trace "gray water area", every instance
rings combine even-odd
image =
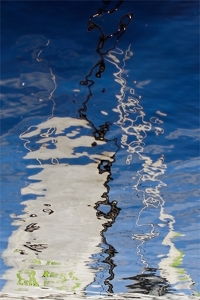
[[[199,8],[196,2],[177,1],[173,2],[152,1],[146,2],[128,1],[123,3],[110,15],[105,9],[119,2],[104,3],[100,1],[86,2],[60,1],[58,7],[54,1],[46,3],[15,1],[12,6],[3,3],[2,59],[1,160],[1,288],[0,299],[136,299],[182,299],[198,299],[200,291],[199,252],[199,136],[198,29]],[[91,21],[100,26],[105,34],[115,33],[119,24],[123,34],[110,36],[107,43],[99,42],[100,30],[92,28]],[[103,16],[94,15],[103,4]],[[86,33],[89,17],[92,30]],[[38,23],[33,22],[37,15]],[[51,23],[46,23],[51,16]]]

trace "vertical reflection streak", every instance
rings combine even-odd
[[[120,52],[115,52],[113,51],[109,53],[108,57],[113,60],[108,59],[108,61],[114,64],[119,71],[113,75],[116,77],[115,81],[121,84],[120,95],[116,95],[119,103],[116,111],[119,112],[119,120],[116,124],[121,128],[124,133],[121,138],[121,144],[122,148],[127,148],[128,156],[127,154],[126,164],[131,164],[132,156],[135,152],[138,156],[139,160],[143,161],[142,167],[143,166],[142,170],[138,171],[136,177],[138,177],[136,183],[133,187],[133,189],[139,192],[141,191],[143,195],[143,204],[145,205],[140,212],[138,218],[137,223],[138,227],[143,225],[139,224],[139,220],[142,213],[145,209],[151,205],[156,208],[160,205],[163,205],[164,201],[160,195],[159,188],[166,185],[161,181],[157,177],[165,173],[166,165],[162,163],[164,162],[164,154],[154,163],[149,157],[142,154],[144,150],[145,145],[144,140],[147,136],[147,132],[152,129],[151,123],[144,120],[145,113],[143,111],[143,107],[139,104],[139,100],[132,96],[128,96],[127,102],[125,102],[125,93],[127,81],[121,76],[125,71],[125,61],[131,57],[132,53],[129,46],[126,52],[123,61],[123,66],[121,67],[116,63],[120,61],[112,54],[123,54]],[[145,190],[140,190],[139,186],[146,181],[155,182],[159,183],[153,188],[153,187],[146,188]],[[152,227],[151,233],[153,234],[154,230],[154,224],[147,224]],[[132,135],[136,140],[127,141]],[[125,126],[127,121],[131,123],[129,126]],[[137,114],[133,119],[132,114]],[[139,125],[134,123],[139,122]]]
[[[114,51],[109,51],[106,60],[115,65],[117,72],[114,72],[115,81],[120,84],[120,94],[116,95],[118,102],[117,108],[112,110],[119,114],[119,119],[115,124],[119,126],[122,130],[121,143],[121,148],[124,148],[128,152],[125,164],[130,165],[133,155],[137,156],[142,165],[141,171],[139,169],[132,178],[133,182],[133,189],[137,194],[137,196],[142,198],[142,202],[143,206],[138,213],[136,221],[136,228],[140,228],[139,232],[133,234],[132,238],[139,241],[137,248],[137,253],[144,267],[141,274],[130,278],[123,278],[135,280],[138,283],[128,286],[133,292],[138,288],[139,283],[143,292],[161,296],[167,292],[169,284],[177,284],[180,280],[177,275],[177,271],[173,266],[175,261],[180,255],[180,251],[176,249],[172,239],[176,234],[173,230],[173,225],[175,222],[174,216],[164,213],[165,200],[162,198],[160,190],[167,185],[159,178],[166,173],[167,166],[164,162],[165,158],[163,154],[155,161],[143,153],[145,150],[145,139],[150,131],[154,130],[156,136],[165,132],[161,127],[151,125],[154,123],[161,124],[164,122],[156,117],[151,117],[150,122],[145,120],[145,113],[139,101],[141,96],[137,95],[133,96],[135,92],[133,88],[127,87],[127,80],[122,76],[127,74],[125,67],[126,60],[130,59],[132,53],[129,45],[122,60],[122,66],[120,66],[120,60],[116,57],[123,54],[122,50]],[[162,258],[159,264],[161,277],[154,274],[158,268],[152,267],[152,263],[147,260],[141,250],[149,240],[157,237],[161,234],[156,231],[157,223],[148,216],[149,222],[142,222],[143,215],[148,214],[148,210],[153,208],[155,210],[154,215],[154,220],[156,217],[156,212],[160,221],[162,221],[161,227],[168,225],[169,230],[168,234],[161,243],[165,246],[170,246],[167,258]],[[185,278],[182,287],[191,288],[192,281],[188,275],[183,271]],[[152,280],[151,288],[146,287],[147,291],[144,291],[145,286],[142,281],[145,280],[149,285]],[[128,89],[131,95],[125,96]],[[150,227],[148,231],[144,231],[146,227]],[[157,287],[154,285],[157,280]]]
[[[123,52],[110,51],[106,58],[110,63],[114,64],[118,71],[114,73],[115,81],[121,85],[120,94],[115,96],[118,100],[118,105],[115,111],[119,113],[119,120],[115,123],[122,129],[121,143],[121,147],[125,149],[128,152],[126,160],[126,164],[129,166],[135,154],[142,163],[142,169],[136,172],[135,176],[132,177],[135,183],[133,186],[133,190],[137,191],[138,197],[142,197],[142,202],[143,206],[139,212],[136,221],[136,228],[142,228],[139,232],[133,234],[132,238],[138,240],[139,244],[137,247],[137,253],[144,267],[141,274],[145,274],[145,271],[152,270],[149,263],[142,253],[141,249],[147,241],[159,235],[156,231],[156,227],[153,221],[146,222],[142,222],[142,217],[148,210],[150,208],[158,209],[163,207],[164,201],[160,194],[160,188],[166,185],[159,179],[159,176],[164,174],[166,169],[166,164],[164,164],[164,154],[157,161],[153,162],[148,156],[143,154],[145,147],[145,139],[148,133],[152,130],[152,123],[145,120],[145,114],[139,100],[141,96],[133,96],[136,92],[131,88],[127,87],[127,81],[123,76],[126,72],[125,68],[126,60],[133,56],[129,46],[125,52],[124,57],[122,60],[122,66],[119,65],[120,61],[115,55],[121,55]],[[159,288],[159,293],[166,293],[166,288]],[[138,275],[140,276],[134,279],[140,281],[143,275]],[[147,228],[151,227],[148,231],[144,232],[143,228]],[[130,95],[126,96],[126,91],[129,90]],[[129,287],[134,289],[134,285]],[[141,188],[144,184],[145,188]],[[154,283],[152,288],[154,291]],[[150,289],[147,293],[151,293]]]

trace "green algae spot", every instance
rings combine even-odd
[[[189,279],[186,275],[185,277],[180,277],[179,280],[182,281],[187,281]]]
[[[171,265],[173,267],[179,267],[181,265],[183,256],[184,256],[183,252],[180,250],[178,250],[179,254],[173,261]]]
[[[185,270],[181,268],[178,270],[177,269],[177,273],[182,275],[185,274]]]
[[[37,259],[33,259],[33,261],[32,261],[34,264],[41,265],[41,260]]]
[[[70,271],[69,274],[70,279],[74,280],[78,280],[79,279],[75,276],[74,275],[73,271]]]
[[[19,270],[17,274],[18,281],[17,283],[18,285],[33,286],[39,286],[39,285],[36,280],[35,275],[36,277],[36,272],[33,270]],[[23,276],[24,275],[26,275],[26,278],[28,275],[28,279],[24,279]]]
[[[62,283],[66,282],[67,280],[66,276],[64,275],[66,274],[61,273],[59,277],[59,281]]]
[[[76,284],[73,288],[72,286],[72,291],[73,291],[77,288],[81,286],[81,283],[76,283]]]
[[[42,275],[43,279],[43,283],[41,283],[42,285],[46,287],[52,284],[56,284],[58,290],[66,290],[66,288],[69,290],[74,291],[82,285],[79,281],[78,277],[75,276],[75,272],[73,271],[68,272],[67,274],[45,270],[44,270]],[[18,280],[17,284],[23,286],[35,286],[39,287],[39,285],[37,281],[36,280],[36,271],[34,270],[23,270],[23,269],[18,271],[17,275],[16,275]],[[41,260],[37,259],[33,259],[28,261],[37,265],[42,265],[43,263]],[[53,265],[52,266],[60,265],[60,263],[49,261],[47,261],[45,264],[47,266]],[[17,250],[16,248],[15,252],[19,252],[18,248]]]
[[[184,236],[183,234],[176,232],[174,232],[174,234],[172,238],[174,238]]]
[[[44,277],[49,277],[50,272],[48,271],[44,271],[43,276]]]
[[[61,264],[53,261],[47,261],[46,265],[59,265]]]
[[[60,263],[55,262],[51,262],[51,265],[60,265]]]

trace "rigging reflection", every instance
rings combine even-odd
[[[119,114],[119,119],[115,124],[120,127],[122,132],[121,139],[121,148],[128,152],[126,159],[126,164],[130,165],[132,160],[140,162],[141,169],[132,174],[132,188],[137,196],[141,201],[142,206],[137,216],[132,237],[134,240],[138,240],[137,253],[143,265],[141,273],[122,279],[136,282],[126,286],[131,293],[141,293],[157,295],[162,295],[169,291],[170,286],[177,289],[182,288],[191,289],[192,281],[185,271],[183,273],[183,281],[180,277],[174,263],[180,256],[180,252],[175,247],[171,239],[177,234],[173,231],[174,216],[164,213],[164,206],[165,202],[161,195],[162,188],[167,185],[161,180],[161,176],[165,174],[167,167],[164,154],[161,154],[154,162],[145,152],[145,140],[148,136],[148,133],[153,131],[157,136],[165,132],[161,126],[164,122],[159,118],[167,115],[159,111],[157,113],[160,117],[151,117],[149,122],[145,120],[145,112],[140,100],[141,96],[137,95],[133,87],[128,87],[126,77],[128,72],[125,68],[126,62],[133,54],[129,46],[125,53],[119,49],[112,50],[107,55],[106,60],[115,66],[117,70],[114,74],[115,80],[120,86],[120,94],[116,95],[118,102],[117,108],[112,110]],[[154,256],[162,259],[152,259],[152,255],[147,252],[146,256],[150,256],[150,259],[145,258],[144,251],[148,244],[153,245],[152,249],[157,249],[157,254],[155,251]],[[168,232],[162,241],[160,237],[164,235],[162,231],[163,227],[168,227]],[[162,254],[163,246],[170,246],[168,254]],[[148,80],[141,85],[151,82]],[[147,248],[151,251],[151,245]],[[124,53],[124,58],[120,58]],[[139,88],[139,83],[135,82]],[[178,283],[182,281],[181,285]]]

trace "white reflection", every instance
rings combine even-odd
[[[177,249],[173,243],[173,239],[176,237],[181,236],[180,234],[174,231],[173,225],[175,222],[175,220],[173,216],[168,214],[165,214],[163,209],[161,209],[160,219],[164,221],[168,219],[169,227],[169,231],[162,243],[164,245],[169,247],[169,251],[166,257],[161,258],[159,265],[161,275],[163,278],[167,278],[171,285],[172,284],[173,284],[175,289],[179,290],[180,289],[191,289],[193,282],[189,275],[186,272],[182,267],[181,269],[182,260],[184,256],[183,252]]]
[[[136,87],[142,89],[143,87],[143,86],[147,85],[152,81],[150,80],[147,80],[143,81],[137,82]]]
[[[145,120],[145,112],[140,103],[141,96],[137,95],[135,90],[131,87],[127,87],[127,82],[125,78],[127,74],[125,67],[126,60],[130,58],[130,45],[123,58],[123,65],[120,67],[120,60],[116,56],[124,54],[120,50],[116,51],[110,51],[107,60],[116,66],[117,72],[114,73],[115,81],[120,84],[120,94],[116,95],[118,102],[117,108],[112,110],[119,114],[119,120],[116,124],[122,129],[121,146],[128,152],[125,164],[130,165],[133,157],[138,158],[141,163],[142,167],[132,178],[133,182],[133,190],[137,191],[138,195],[142,196],[142,207],[137,217],[136,224],[136,228],[137,232],[133,234],[133,238],[141,242],[137,248],[137,253],[144,266],[143,274],[146,268],[159,267],[162,278],[164,278],[177,289],[191,289],[192,281],[190,277],[186,273],[184,269],[177,269],[181,264],[183,253],[176,248],[172,240],[176,235],[173,229],[173,224],[175,221],[174,216],[164,213],[164,206],[165,202],[161,195],[161,189],[167,185],[159,178],[166,173],[167,166],[164,162],[164,156],[162,150],[167,150],[169,147],[153,145],[145,147],[145,139],[149,132],[153,130],[156,135],[164,133],[163,128],[158,126],[163,124],[163,120],[157,117],[151,117],[149,122]],[[161,253],[156,256],[161,258],[158,266],[153,266],[143,255],[141,250],[145,243],[154,238],[160,235],[159,231],[155,228],[161,228],[168,225],[169,231],[161,244],[169,247],[169,251],[167,258],[163,258]],[[150,83],[150,79],[140,82],[134,81],[137,88],[143,88],[143,86]],[[158,153],[159,157],[155,162],[143,152],[149,153],[153,150],[153,154]],[[168,138],[175,138],[182,133],[180,129],[176,132],[171,134]],[[166,117],[165,112],[155,111],[161,117]],[[157,218],[162,222],[155,224]],[[190,130],[187,130],[184,135],[188,134]],[[162,251],[162,247],[159,247],[159,251]],[[181,270],[182,275],[178,274]],[[151,213],[148,212],[151,208]],[[153,214],[152,209],[155,209]]]
[[[52,118],[36,126],[34,130],[21,135],[27,145],[29,140],[39,138],[38,142],[42,146],[37,150],[28,152],[24,159],[37,159],[41,165],[28,165],[28,168],[39,168],[40,172],[28,178],[33,182],[21,190],[21,194],[28,197],[31,193],[36,196],[36,200],[28,200],[23,202],[25,213],[12,223],[20,227],[9,238],[8,248],[3,255],[6,265],[14,267],[5,273],[4,278],[9,280],[2,291],[7,292],[13,290],[22,290],[28,293],[32,290],[33,286],[49,288],[48,287],[69,291],[81,290],[94,280],[94,275],[87,265],[90,260],[91,253],[99,253],[98,245],[101,241],[100,234],[103,221],[97,219],[95,211],[93,207],[96,201],[101,200],[101,196],[106,190],[104,184],[107,179],[107,173],[98,174],[97,163],[103,158],[108,160],[114,153],[101,153],[97,155],[88,155],[94,138],[87,136],[80,135],[80,128],[88,128],[89,126],[86,121],[69,118]],[[84,155],[91,159],[91,163],[73,165],[69,163],[59,163],[59,159],[66,158],[78,158]],[[84,147],[89,150],[81,153],[75,153],[74,149],[80,146]],[[55,148],[49,150],[44,144],[48,145],[56,139]],[[74,134],[70,137],[63,133],[66,129]],[[46,134],[41,134],[42,129]],[[48,164],[48,159],[52,160]]]

